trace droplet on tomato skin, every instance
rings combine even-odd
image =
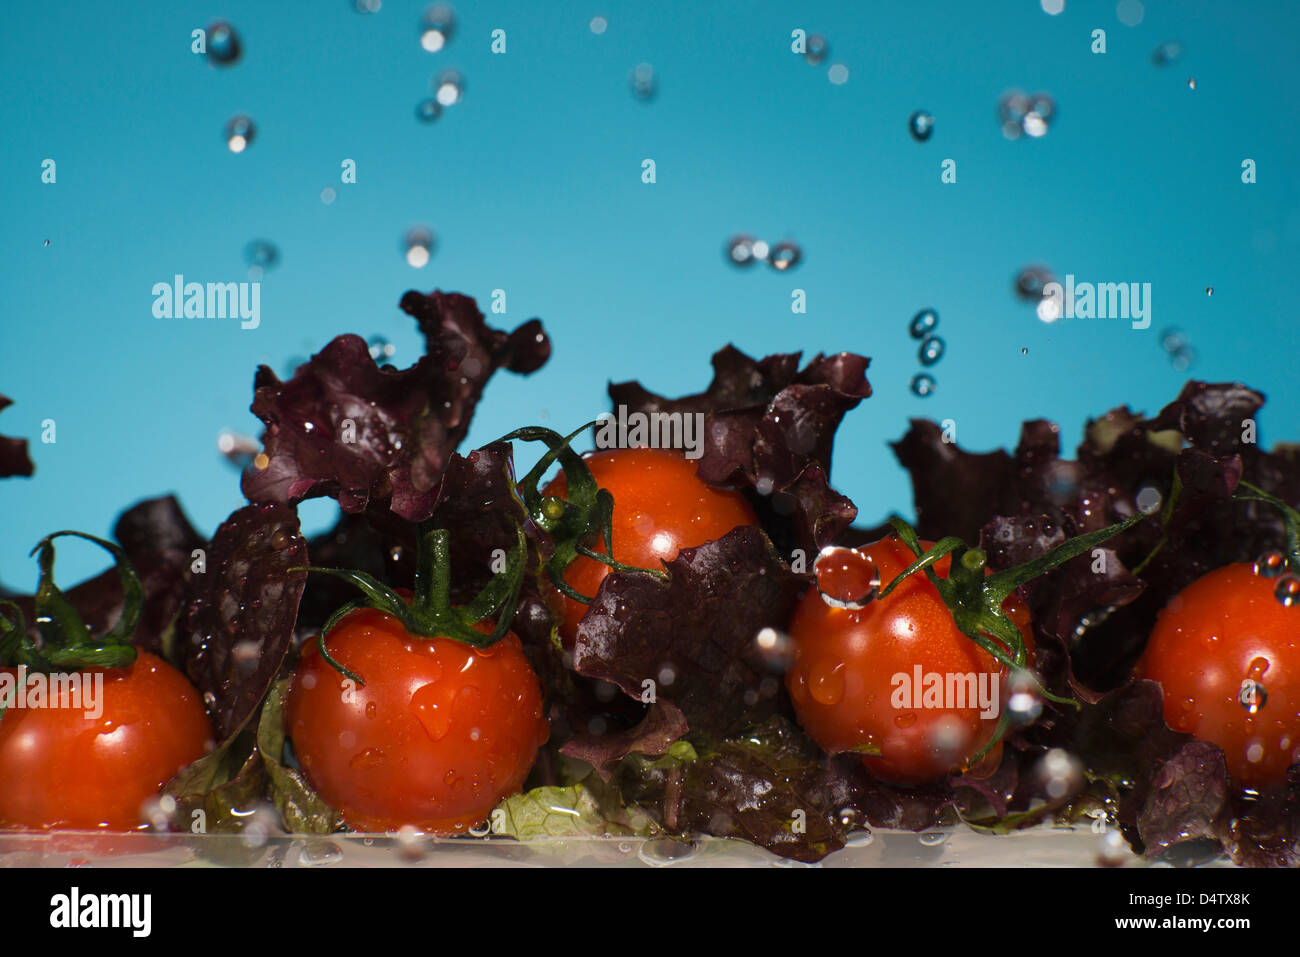
[[[1273,551],[1263,554],[1252,564],[1252,572],[1259,577],[1272,578],[1278,577],[1285,571],[1286,565],[1285,557],[1278,551]]]
[[[376,703],[372,701],[367,703],[365,709],[365,714],[368,719],[373,719],[377,717],[377,707]]]
[[[1255,678],[1249,677],[1242,681],[1238,695],[1238,701],[1244,707],[1248,714],[1253,715],[1259,713],[1267,702],[1267,692],[1265,686]]]
[[[819,594],[824,602],[832,607],[859,611],[876,598],[881,586],[881,576],[877,567],[868,555],[856,549],[837,547],[829,547],[822,550],[814,562],[814,576]]]
[[[1288,573],[1278,579],[1274,589],[1275,598],[1285,607],[1291,607],[1300,602],[1300,578],[1293,574]]]
[[[813,699],[822,705],[833,706],[843,699],[845,687],[845,662],[839,662],[832,665],[825,663],[814,665],[809,680],[809,692]]]
[[[367,770],[378,766],[386,760],[386,753],[381,748],[367,748],[352,757],[349,761],[349,767],[354,770]]]
[[[449,732],[452,724],[451,701],[441,700],[447,697],[435,682],[421,686],[411,697],[411,706],[425,731],[434,742],[441,741]]]
[[[905,729],[915,725],[918,715],[914,712],[907,712],[894,717],[894,724],[901,729]]]

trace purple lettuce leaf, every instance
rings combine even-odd
[[[260,367],[255,378],[252,410],[264,423],[265,468],[246,470],[242,489],[252,502],[292,503],[321,494],[336,498],[344,512],[361,512],[374,502],[413,522],[430,517],[438,497],[439,482],[453,452],[465,436],[485,384],[499,367],[527,374],[543,365],[551,346],[537,319],[508,334],[487,325],[472,298],[436,291],[428,295],[408,291],[400,307],[418,321],[427,349],[413,367],[403,370],[377,366],[360,336],[339,335],[284,383],[266,366]]]
[[[0,435],[0,478],[17,476],[30,477],[34,472],[34,465],[28,453],[28,440],[4,436]],[[12,400],[0,393],[0,412],[12,404]]]
[[[202,696],[221,741],[237,733],[256,712],[291,648],[297,611],[307,577],[306,572],[289,569],[307,565],[307,549],[293,507],[271,504],[247,506],[232,513],[216,532],[206,551],[204,572],[191,575],[189,604],[178,628],[177,650],[185,672]]]
[[[1220,819],[1226,810],[1229,787],[1223,753],[1217,746],[1193,739],[1184,745],[1173,756],[1162,762],[1147,786],[1145,800],[1137,813],[1136,828],[1148,856],[1155,856],[1182,842],[1216,837]]]
[[[559,748],[561,754],[589,763],[604,780],[609,780],[615,768],[624,757],[633,754],[656,756],[666,754],[673,743],[686,734],[688,727],[684,713],[666,699],[659,699],[648,708],[641,722],[629,729],[613,733],[595,734],[590,731],[579,731]]]
[[[668,582],[642,573],[609,573],[579,625],[573,655],[573,668],[581,675],[610,682],[638,701],[649,687],[682,710],[693,732],[723,737],[764,720],[788,706],[780,682],[765,664],[755,639],[764,627],[785,628],[804,583],[781,560],[762,531],[752,526],[734,529],[721,539],[681,551],[667,566]]]

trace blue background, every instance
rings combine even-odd
[[[37,476],[0,483],[0,581],[28,590],[36,578],[27,550],[43,533],[66,526],[105,535],[121,510],[140,498],[173,491],[205,535],[241,502],[237,473],[215,451],[221,429],[261,434],[248,408],[255,365],[284,369],[343,331],[389,338],[399,367],[415,361],[419,338],[395,304],[407,288],[461,290],[487,306],[492,288],[506,289],[509,313],[488,319],[503,328],[540,315],[555,341],[554,359],[531,378],[502,373],[490,384],[469,439],[480,443],[528,421],[572,427],[606,408],[606,381],[634,378],[667,395],[703,389],[712,352],[729,341],[752,354],[854,350],[871,356],[874,393],[842,425],[832,479],[858,503],[864,524],[910,508],[910,486],[887,447],[913,416],[955,419],[959,444],[974,451],[1015,444],[1022,418],[1052,417],[1071,451],[1087,418],[1123,403],[1153,413],[1190,377],[1245,381],[1268,394],[1262,441],[1295,440],[1298,401],[1290,286],[1300,233],[1295,177],[1300,14],[1294,3],[1149,2],[1137,27],[1120,24],[1114,3],[1073,0],[1055,17],[1033,2],[784,3],[726,2],[458,3],[454,39],[437,55],[419,47],[420,2],[385,0],[378,14],[359,15],[348,1],[227,3],[9,3],[0,37],[0,212],[0,390],[17,404],[0,415],[0,433],[31,438]],[[1045,324],[1011,293],[1016,271],[1034,261],[1081,280],[1152,283],[1153,327],[1094,319]],[[179,272],[195,282],[246,280],[245,243],[269,238],[283,259],[263,277],[261,328],[243,332],[235,321],[154,319],[151,287]],[[1050,92],[1059,111],[1046,138],[1009,141],[999,133],[996,101],[1010,87]],[[806,260],[790,273],[729,267],[721,249],[738,232],[801,243]],[[947,348],[929,399],[908,391],[919,362],[906,324],[920,307],[937,308]],[[191,52],[191,31],[224,17],[244,42],[243,60],[221,70]],[[465,99],[429,126],[413,116],[435,73],[452,65],[466,75]],[[435,229],[439,245],[426,269],[408,267],[399,240],[417,222]],[[1199,357],[1187,373],[1173,368],[1158,336],[1169,325],[1184,329]],[[819,68],[789,50],[793,28],[826,34],[832,54]],[[104,565],[91,546],[65,545],[60,578],[68,583]],[[225,149],[223,125],[240,111],[256,119],[256,140],[239,156]],[[647,104],[632,97],[627,76],[640,61],[654,65],[660,94]],[[914,143],[905,122],[918,107],[936,114],[934,137]],[[1150,54],[1168,39],[1185,44],[1183,60],[1160,69]],[[309,528],[329,523],[332,502],[303,508]],[[807,315],[791,314],[791,289],[807,290]],[[943,159],[957,160],[957,184],[939,182]],[[1241,183],[1242,159],[1257,161],[1258,184]],[[491,54],[492,29],[507,30],[507,53]],[[357,161],[358,183],[339,182],[344,158]],[[57,421],[57,444],[39,442],[44,418]],[[57,160],[57,184],[41,183],[41,161]],[[641,183],[642,159],[657,161],[657,184]],[[849,68],[847,84],[827,82],[831,62]],[[1106,30],[1107,53],[1090,53],[1093,29]],[[588,27],[596,14],[609,20],[603,36]]]

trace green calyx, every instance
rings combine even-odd
[[[391,588],[364,572],[308,566],[291,570],[330,575],[356,587],[365,596],[339,608],[326,622],[318,639],[318,646],[323,659],[344,676],[364,685],[364,680],[332,657],[326,643],[329,633],[347,614],[362,608],[371,608],[393,615],[411,635],[428,638],[449,638],[480,649],[488,648],[507,634],[517,605],[527,563],[527,542],[521,529],[517,529],[516,544],[505,557],[504,569],[496,574],[468,604],[453,607],[450,595],[450,534],[447,529],[432,528],[426,523],[421,526],[413,600],[409,603]],[[497,619],[492,632],[481,632],[473,625],[491,618]]]
[[[1139,513],[1124,521],[1068,540],[1045,554],[1023,564],[986,575],[987,555],[983,550],[969,547],[957,537],[949,535],[925,550],[914,528],[901,518],[891,518],[890,523],[917,558],[880,591],[878,598],[885,598],[905,579],[922,570],[948,607],[959,630],[1012,673],[1026,675],[1047,700],[1079,708],[1077,700],[1055,695],[1047,691],[1029,669],[1027,645],[1019,629],[1002,608],[1003,603],[1019,587],[1124,531],[1148,517],[1148,513]],[[971,761],[976,763],[1002,738],[1011,723],[1007,710],[1002,708],[993,738]],[[951,554],[949,577],[941,578],[933,568],[938,559]]]
[[[524,427],[505,435],[498,441],[540,441],[546,444],[547,451],[523,479],[516,483],[515,488],[532,521],[554,541],[554,551],[544,565],[547,578],[563,595],[588,605],[593,599],[579,593],[565,581],[564,573],[570,563],[579,556],[590,558],[620,572],[640,572],[666,578],[665,572],[625,565],[613,559],[612,532],[611,524],[614,500],[608,491],[599,487],[587,464],[571,447],[572,440],[597,423],[590,422],[566,436],[544,427]],[[567,497],[545,496],[538,491],[538,484],[551,466],[558,462],[565,477]],[[603,553],[590,546],[603,542]]]
[[[40,579],[34,601],[35,623],[40,639],[34,641],[28,634],[27,622],[19,606],[11,601],[0,601],[0,665],[14,667],[24,664],[29,670],[47,673],[64,672],[85,668],[128,667],[136,660],[137,651],[130,641],[141,616],[144,596],[140,579],[124,552],[114,543],[76,531],[61,531],[45,536],[29,553],[38,556]],[[103,635],[93,636],[79,613],[54,582],[53,569],[55,554],[53,540],[65,536],[78,537],[97,544],[112,554],[121,579],[123,598],[122,611],[113,627]]]

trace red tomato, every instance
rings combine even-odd
[[[365,681],[364,687],[347,680],[321,658],[316,643],[310,643],[297,670],[287,701],[288,730],[300,765],[318,792],[355,830],[387,831],[410,825],[435,834],[459,833],[486,819],[502,798],[518,792],[550,730],[543,716],[539,682],[513,633],[483,651],[452,639],[412,637],[393,615],[363,608],[348,615],[328,636],[330,655]]]
[[[713,487],[698,476],[694,462],[670,451],[632,447],[592,453],[583,457],[599,486],[610,491],[615,503],[611,524],[614,559],[624,564],[656,570],[676,556],[681,548],[695,547],[722,537],[735,528],[759,523],[751,507],[738,491]],[[592,598],[610,569],[601,562],[579,556],[566,569],[565,581],[581,594]],[[577,627],[588,606],[562,595],[564,611],[560,631],[565,647],[572,647]],[[568,486],[562,473],[544,489],[543,495],[564,497]],[[593,549],[604,553],[602,542]]]
[[[1256,574],[1252,565],[1239,562],[1207,573],[1174,597],[1161,612],[1137,670],[1138,676],[1160,682],[1164,692],[1164,716],[1169,727],[1217,745],[1224,750],[1228,770],[1237,784],[1256,787],[1284,780],[1288,767],[1300,760],[1300,604],[1284,605],[1276,591],[1295,580]]]
[[[85,708],[57,707],[9,708],[0,723],[0,826],[33,829],[100,829],[122,831],[148,827],[141,817],[142,806],[184,767],[212,748],[212,729],[198,695],[183,675],[157,656],[141,650],[132,666],[122,669],[103,669],[102,715],[87,718]],[[5,668],[1,671],[17,678],[17,669]]]
[[[881,756],[863,756],[865,767],[882,779],[908,784],[930,781],[961,770],[993,737],[1001,708],[1005,706],[1005,668],[958,629],[947,606],[923,572],[914,573],[885,598],[867,602],[862,608],[838,607],[832,602],[866,595],[872,562],[878,570],[879,588],[890,582],[916,558],[896,535],[858,549],[836,549],[818,558],[819,587],[833,599],[831,603],[814,587],[800,601],[791,625],[792,659],[785,678],[801,725],[827,751],[833,753],[866,747],[879,749]],[[1028,611],[1014,593],[1003,606],[1032,649]],[[979,766],[992,771],[1000,757],[1000,742]],[[936,573],[946,578],[950,559],[946,557],[935,564]],[[997,712],[981,716],[980,689],[991,713],[995,701]]]

